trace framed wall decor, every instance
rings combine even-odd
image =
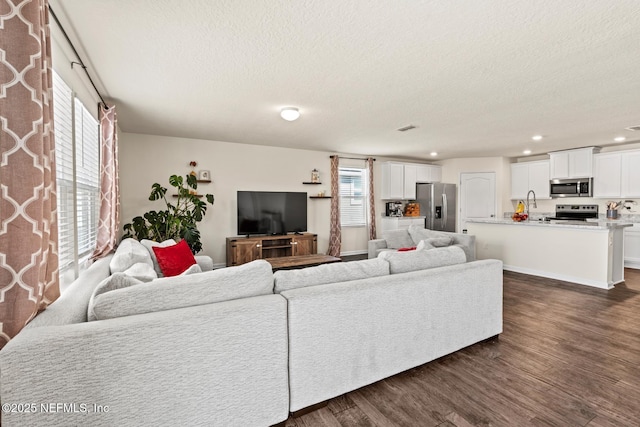
[[[210,170],[200,170],[198,173],[198,179],[201,180],[211,180]]]

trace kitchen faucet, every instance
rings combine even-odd
[[[535,193],[533,190],[529,190],[527,194],[526,203],[527,221],[531,220],[530,219],[529,210],[530,201],[529,203],[529,199],[531,192],[533,195],[533,207],[537,209],[537,205]]]

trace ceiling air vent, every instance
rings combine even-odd
[[[416,128],[416,126],[412,125],[409,125],[402,127],[396,130],[398,131],[403,132],[405,132]]]
[[[633,126],[625,128],[626,130],[633,131],[640,131],[640,125],[635,125],[637,126]]]

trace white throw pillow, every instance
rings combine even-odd
[[[429,240],[431,239],[424,239],[419,242],[416,248],[417,251],[433,249],[435,246],[430,243]]]
[[[182,276],[194,274],[201,273],[202,271],[201,267],[197,264],[193,264],[183,272],[178,275]]]
[[[157,274],[153,267],[150,263],[136,263],[128,269],[124,271],[124,274],[137,279],[143,282],[148,282],[158,278]]]
[[[117,273],[124,272],[136,263],[145,263],[151,266],[154,265],[148,251],[140,242],[132,238],[128,238],[121,241],[115,253],[110,262],[110,270],[112,274]]]
[[[152,248],[155,246],[164,247],[172,246],[176,244],[175,240],[171,239],[166,240],[160,243],[147,239],[143,239],[140,243],[146,248],[152,260],[152,264],[156,272],[158,277],[164,277],[164,276],[160,268],[155,254]]]

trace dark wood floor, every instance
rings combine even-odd
[[[287,420],[286,427],[327,426],[519,426],[640,426],[640,270],[625,269],[626,282],[608,291],[515,273],[504,272],[504,332],[497,341],[475,345],[453,354],[331,400],[327,406],[306,415]]]

